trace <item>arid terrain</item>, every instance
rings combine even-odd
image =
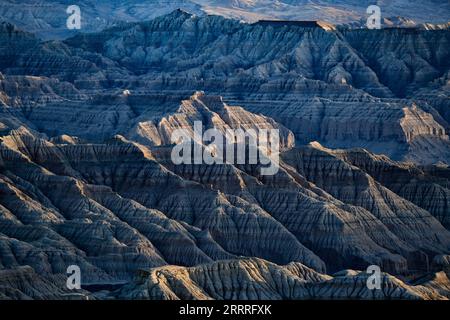
[[[320,22],[283,21],[245,22],[218,15],[194,14],[174,8],[155,17],[135,16],[136,21],[100,24],[97,29],[69,35],[39,23],[27,29],[26,22],[13,24],[11,12],[5,14],[7,0],[0,5],[0,90],[0,299],[62,299],[74,293],[66,287],[68,265],[80,266],[82,287],[76,294],[95,299],[450,299],[450,30],[447,25],[385,28],[377,30]],[[175,164],[171,157],[173,133],[180,128],[192,133],[195,122],[201,122],[204,129],[231,130],[279,130],[279,170],[273,175],[261,175],[261,164]],[[373,265],[381,269],[381,289],[369,289],[367,267]],[[450,8],[444,5],[433,23],[448,21]],[[232,10],[256,5],[259,1],[235,1]],[[216,14],[231,1],[209,1]],[[195,3],[191,11],[204,10],[205,4]],[[348,0],[347,6],[362,7]]]

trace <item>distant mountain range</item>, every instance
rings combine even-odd
[[[367,7],[372,4],[378,4],[381,8],[383,18],[400,17],[393,23],[400,23],[399,26],[408,26],[425,23],[438,24],[443,24],[448,22],[450,18],[450,3],[446,1],[393,0],[373,1],[358,1],[282,0],[278,1],[266,0],[119,0],[80,0],[75,2],[67,0],[0,0],[0,19],[14,24],[27,31],[35,33],[41,37],[51,39],[68,37],[77,32],[66,29],[66,20],[68,16],[66,9],[69,5],[76,4],[81,8],[82,16],[82,32],[98,31],[121,22],[130,22],[145,21],[170,12],[178,8],[199,15],[208,14],[221,15],[225,17],[251,22],[263,19],[314,20],[321,20],[336,24],[344,24],[348,25],[365,20]],[[387,19],[385,26],[392,26],[392,19]]]

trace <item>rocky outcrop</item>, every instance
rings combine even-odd
[[[432,264],[434,269],[437,270],[445,270],[446,274],[450,273],[450,255],[439,255],[434,258]]]
[[[232,257],[234,252],[243,255],[256,255],[279,262],[301,261],[320,270],[324,270],[323,262],[305,247],[279,223],[262,210],[242,200],[230,202],[224,195],[194,183],[186,182],[162,167],[156,162],[145,158],[139,149],[129,144],[116,146],[68,145],[57,147],[48,142],[42,144],[38,154],[30,153],[32,145],[42,141],[31,139],[29,134],[22,132],[8,143],[4,145],[2,160],[5,169],[13,170],[21,177],[11,176],[17,180],[24,180],[38,189],[47,205],[52,207],[59,220],[52,223],[51,227],[86,253],[93,263],[119,279],[125,277],[140,264],[164,264],[166,259],[174,263],[193,265],[219,258]],[[58,175],[48,174],[46,169],[29,162],[28,156],[35,158],[43,166],[51,166]],[[165,235],[173,238],[179,232],[180,245],[174,246],[166,241]],[[10,212],[21,211],[15,202],[4,202]],[[116,166],[117,158],[120,154],[124,161],[124,166]],[[282,247],[288,243],[291,249],[283,253]],[[129,253],[131,259],[117,259]],[[188,254],[187,246],[192,246],[192,255]],[[17,150],[25,151],[27,156],[21,155]],[[109,263],[114,256],[117,261]],[[76,178],[67,178],[68,173]],[[170,221],[167,217],[182,222]],[[167,197],[170,189],[173,195]],[[135,260],[137,265],[129,264]],[[97,239],[97,234],[103,235]]]
[[[102,144],[85,144],[68,136],[56,139],[57,145],[22,125],[1,137],[2,191],[2,231],[7,248],[16,243],[26,252],[31,251],[38,255],[20,255],[14,250],[5,268],[28,264],[47,277],[53,274],[63,274],[68,265],[75,264],[82,266],[87,284],[130,280],[136,270],[166,265],[196,266],[241,256],[259,257],[278,264],[286,264],[295,261],[321,272],[332,272],[347,268],[363,269],[374,263],[393,273],[426,272],[433,256],[447,253],[450,248],[450,234],[427,211],[416,206],[389,190],[362,169],[349,165],[351,152],[330,150],[314,144],[308,148],[293,149],[284,153],[280,169],[275,176],[261,177],[257,165],[174,165],[170,159],[170,149],[161,145],[169,143],[161,139],[160,146],[143,141],[133,142],[120,136]],[[178,111],[155,127],[178,125],[181,119],[195,119],[200,111],[209,116],[219,128],[278,127],[274,121],[225,104],[218,98],[198,94],[182,103]],[[53,248],[50,255],[36,246],[36,237],[42,241],[41,246]],[[338,175],[350,176],[347,189]],[[285,129],[284,146],[293,148]],[[184,121],[184,128],[192,129],[192,121]],[[318,290],[314,297],[326,295],[325,291]],[[48,237],[55,239],[52,243],[44,243]]]
[[[26,0],[20,2],[12,0],[4,0],[0,6],[0,17],[38,34],[42,37],[51,39],[68,37],[79,32],[87,32],[98,31],[110,26],[119,26],[126,21],[139,21],[148,20],[167,13],[179,8],[198,15],[209,14],[221,15],[230,18],[252,22],[262,19],[277,20],[323,20],[333,23],[347,23],[358,21],[355,26],[366,25],[366,9],[372,2],[351,0],[334,2],[323,1],[283,0],[276,2],[265,0],[204,0],[200,1],[182,0],[171,0],[170,2],[158,0],[147,1],[137,0],[131,2],[115,1],[97,1],[81,0],[77,3],[82,14],[81,30],[69,30],[66,26],[66,21],[71,13],[65,12],[70,4],[60,0],[54,1],[47,0],[38,2]],[[424,27],[431,28],[436,27],[430,23],[440,24],[447,21],[450,9],[447,3],[431,1],[407,1],[398,0],[382,3],[383,15],[390,17],[399,15],[406,18],[389,18],[383,19],[383,26],[406,26],[417,24],[412,19],[421,22],[428,22]]]
[[[140,271],[136,279],[132,284],[124,286],[118,294],[119,298],[125,299],[198,300],[216,299],[223,300],[287,300],[310,299],[411,299],[417,300],[440,299],[446,299],[439,293],[440,287],[433,287],[430,281],[425,286],[421,285],[411,286],[387,274],[382,275],[381,290],[370,290],[367,286],[368,275],[362,272],[353,271],[337,274],[332,277],[320,274],[299,264],[291,264],[284,266],[279,266],[260,259],[235,260],[221,261],[210,264],[189,268],[171,266]]]
[[[428,252],[438,249],[439,245],[433,241],[435,235],[427,240],[422,232],[423,228],[430,230],[435,229],[430,234],[440,235],[446,233],[440,223],[428,212],[403,199],[377,182],[362,170],[349,164],[335,156],[334,151],[324,148],[315,142],[308,147],[292,150],[284,155],[284,161],[293,166],[310,181],[314,182],[318,186],[344,202],[366,208],[379,219],[402,240],[418,249]],[[439,250],[445,251],[448,244]],[[432,241],[427,244],[428,240]]]
[[[101,256],[114,248],[114,236],[110,248],[96,245],[88,230],[124,228],[136,233],[137,240],[142,236],[151,242],[140,241],[147,249],[150,261],[170,262],[192,265],[235,255],[257,256],[278,263],[297,261],[324,271],[323,263],[305,247],[309,248],[325,261],[329,270],[378,264],[394,272],[402,272],[408,269],[428,270],[428,261],[433,255],[448,252],[449,233],[426,211],[415,206],[379,185],[367,174],[361,173],[362,178],[348,182],[351,191],[357,184],[363,189],[350,197],[334,192],[330,185],[346,192],[336,180],[322,184],[313,174],[318,171],[312,167],[302,168],[303,164],[322,163],[309,154],[306,159],[289,160],[290,151],[285,158],[290,167],[283,167],[275,177],[262,177],[254,166],[234,166],[230,164],[213,166],[201,165],[175,166],[161,148],[153,150],[122,140],[115,140],[114,144],[98,145],[66,144],[54,145],[44,140],[34,138],[26,129],[13,131],[2,140],[7,150],[19,152],[14,158],[10,156],[3,158],[5,166],[39,189],[55,208],[55,222],[59,225],[56,230],[86,252]],[[179,246],[168,245],[163,230],[155,233],[149,223],[168,224],[180,222],[180,242],[192,245],[192,255],[179,253]],[[103,221],[100,225],[65,221],[69,219],[82,217]],[[49,176],[43,180],[40,165],[60,176],[72,176],[75,180]],[[71,190],[70,202],[60,192],[50,191],[56,183],[63,190]],[[20,162],[16,157],[21,155],[36,162],[39,166]],[[68,233],[84,228],[82,243],[78,239],[81,235]],[[291,243],[289,252],[281,249],[287,243]],[[5,202],[6,208],[14,208],[14,203]],[[423,238],[422,229],[427,229],[428,238]],[[330,156],[330,161],[339,164],[339,160]],[[123,278],[128,273],[125,260]],[[320,189],[309,184],[308,180],[313,181]],[[367,184],[361,184],[360,179],[367,179]],[[116,215],[125,225],[115,221]],[[38,215],[36,222],[45,220]],[[147,217],[137,219],[136,214]],[[131,237],[129,245],[134,245]],[[103,269],[107,266],[97,265]]]
[[[210,94],[223,96],[226,105],[238,105],[251,112],[270,117],[293,132],[298,144],[317,141],[330,148],[363,147],[377,153],[383,153],[396,160],[407,160],[423,164],[448,163],[449,153],[447,102],[448,93],[444,87],[436,89],[448,74],[449,30],[383,30],[371,32],[367,30],[328,30],[292,24],[279,28],[270,24],[245,24],[215,16],[194,16],[182,11],[176,11],[148,22],[126,24],[97,33],[79,35],[62,42],[39,43],[36,38],[30,47],[27,33],[19,33],[13,47],[8,31],[4,31],[2,36],[9,49],[17,47],[1,71],[6,74],[26,74],[38,76],[45,82],[44,76],[71,82],[79,92],[75,91],[63,82],[53,86],[65,88],[66,94],[55,87],[54,92],[67,99],[62,102],[57,96],[40,93],[49,100],[38,105],[26,101],[21,103],[29,120],[50,136],[65,134],[79,136],[81,127],[85,139],[98,142],[115,134],[127,135],[131,128],[136,136],[149,135],[159,143],[159,133],[154,133],[157,120],[177,112],[180,100],[189,99],[193,92],[201,89]],[[5,98],[13,97],[15,93],[5,89]],[[389,43],[398,43],[394,48]],[[175,46],[181,50],[172,51]]]
[[[224,299],[228,300],[235,299],[250,300],[267,299],[288,299],[298,294],[300,298],[302,286],[306,280],[313,279],[317,282],[328,278],[316,273],[312,270],[300,265],[292,266],[296,273],[290,272],[289,267],[281,267],[256,258],[248,260],[234,260],[222,261],[190,268],[172,266],[163,268],[140,272],[135,283],[128,285],[121,289],[118,297],[129,299],[163,299],[167,300],[180,299],[202,299]]]
[[[3,49],[0,67],[0,271],[8,276],[0,290],[1,298],[58,298],[69,265],[78,265],[82,272],[82,284],[87,289],[124,286],[110,297],[176,299],[301,299],[346,298],[441,299],[448,296],[448,281],[439,271],[446,270],[450,248],[449,211],[450,162],[446,97],[448,93],[448,32],[444,30],[429,31],[427,42],[423,30],[341,30],[314,23],[269,22],[248,24],[213,16],[194,16],[182,11],[177,11],[147,22],[122,24],[101,32],[79,35],[68,40],[44,42],[5,23],[0,28],[0,45]],[[191,138],[197,120],[206,129],[280,130],[280,164],[274,175],[261,175],[262,163],[175,164],[171,158],[173,131],[184,128]],[[371,264],[382,268],[385,291],[368,290],[364,270]],[[142,270],[136,283],[132,281],[137,270]],[[390,68],[401,64],[398,74]],[[419,279],[417,283],[404,282],[410,278]],[[105,291],[93,296],[107,298]]]
[[[261,113],[274,119],[292,131],[300,144],[316,140],[329,148],[363,147],[377,153],[383,153],[396,160],[411,160],[425,165],[447,160],[449,151],[448,128],[445,101],[440,102],[439,94],[431,94],[428,86],[448,72],[448,30],[431,31],[383,30],[375,32],[364,30],[328,31],[321,28],[306,28],[294,24],[281,28],[260,24],[248,25],[217,17],[196,17],[184,12],[177,11],[146,23],[136,23],[94,34],[77,36],[57,45],[61,48],[51,60],[65,62],[55,66],[53,62],[41,70],[19,61],[22,72],[42,73],[48,76],[48,70],[57,70],[58,76],[76,83],[80,88],[113,86],[114,90],[101,98],[114,101],[114,108],[90,102],[84,115],[93,109],[116,128],[106,128],[101,132],[93,114],[81,124],[104,138],[107,130],[125,133],[121,127],[130,118],[162,118],[164,114],[161,109],[176,111],[176,102],[162,101],[163,106],[155,100],[162,91],[168,96],[181,94],[180,101],[199,89],[222,96],[227,103],[241,106],[254,113]],[[51,107],[47,109],[35,110],[31,118],[46,128]],[[422,88],[419,102],[410,100],[418,88]],[[125,86],[132,93],[125,97],[120,94]],[[144,124],[140,131],[154,132],[152,128]],[[79,72],[74,75],[68,75],[68,66]],[[170,49],[174,43],[180,48],[176,53]],[[398,45],[395,49],[389,46],[394,40]],[[44,67],[49,59],[36,64]],[[58,117],[58,123],[64,122],[64,117]],[[147,106],[141,105],[146,97]],[[78,135],[74,132],[57,132]],[[26,61],[39,59],[34,56]],[[430,52],[437,52],[435,58]],[[255,44],[255,39],[262,39]]]
[[[172,144],[171,138],[175,130],[186,130],[188,137],[194,140],[195,123],[200,124],[201,134],[210,129],[214,129],[221,133],[223,139],[226,144],[227,131],[242,130],[249,132],[253,130],[256,138],[260,135],[261,130],[278,130],[280,138],[279,142],[281,150],[286,150],[293,147],[295,139],[293,134],[287,129],[277,123],[272,119],[261,115],[253,114],[238,106],[229,106],[224,102],[222,97],[206,95],[202,92],[197,92],[187,100],[182,101],[180,107],[175,113],[164,116],[163,118],[147,121],[138,122],[126,135],[127,138],[147,146],[160,146]]]

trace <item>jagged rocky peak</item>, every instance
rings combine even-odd
[[[425,112],[418,107],[414,102],[412,106],[403,108],[404,116],[401,120],[400,124],[402,128],[405,133],[405,139],[409,142],[420,136],[433,136],[437,138],[441,138],[444,140],[448,140],[448,136],[445,131],[445,128],[435,121],[432,114]]]
[[[413,19],[405,17],[399,16],[393,16],[391,17],[386,17],[382,18],[381,23],[381,28],[407,28],[421,30],[442,30],[449,29],[450,23],[442,20],[437,23],[423,22],[418,22]],[[349,23],[340,24],[338,27],[341,29],[343,28],[347,28],[356,29],[354,28],[367,29],[367,18],[364,18],[357,21],[353,21]]]
[[[366,283],[368,275],[362,272],[354,271],[337,274],[332,277],[321,274],[299,264],[282,266],[276,265],[260,259],[242,259],[222,261],[190,268],[178,267],[173,266],[158,268],[140,272],[135,281],[123,287],[118,294],[119,298],[126,299],[197,300],[221,299],[230,300],[237,299],[248,300],[287,300],[310,299],[408,299],[419,300],[446,299],[440,292],[446,292],[445,279],[441,279],[437,284],[433,285],[431,281],[411,286],[394,277],[387,274],[382,274],[382,285],[391,289],[374,291],[369,290]]]
[[[0,270],[0,300],[58,300],[70,299],[71,294],[69,289],[63,287],[64,279],[56,277],[50,279],[46,279],[37,274],[33,268],[29,266],[21,266],[13,269]],[[77,294],[81,297],[85,299],[90,293],[83,290],[84,291]]]
[[[17,24],[22,28],[27,28],[33,32],[46,39],[59,39],[69,37],[81,32],[91,32],[100,31],[106,28],[119,26],[125,22],[134,22],[150,20],[156,17],[172,12],[178,8],[182,8],[198,14],[202,14],[200,7],[197,3],[189,0],[173,0],[169,1],[159,0],[145,1],[147,0],[121,1],[103,1],[81,0],[75,4],[80,8],[82,18],[81,29],[67,29],[66,22],[69,16],[66,11],[69,6],[73,4],[63,0],[57,0],[53,1],[45,0],[37,2],[32,0],[24,0],[20,2],[7,0],[0,3],[0,14],[4,20]]]
[[[55,144],[66,144],[73,145],[82,143],[82,140],[77,137],[75,137],[63,134],[63,135],[58,136],[54,137],[51,138],[50,141]]]
[[[448,273],[450,273],[450,255],[439,255],[434,258],[432,262],[434,269],[440,270],[444,270]]]
[[[177,129],[185,129],[189,134],[192,139],[194,136],[194,127],[195,123],[201,124],[201,130],[215,129],[226,135],[227,130],[234,130],[238,129],[247,130],[253,129],[257,135],[261,129],[270,130],[279,130],[280,142],[280,150],[286,150],[294,146],[295,142],[294,136],[292,132],[272,119],[261,115],[250,113],[243,108],[238,106],[231,106],[225,103],[221,96],[208,95],[201,91],[197,91],[188,99],[182,101],[178,110],[157,120],[143,121],[138,122],[134,128],[127,135],[128,138],[148,145],[169,145],[172,143],[171,138],[172,133]]]
[[[448,170],[447,165],[435,167],[437,169],[442,167],[442,173],[435,175],[415,165],[411,162],[406,163],[394,161],[383,155],[377,155],[360,148],[348,150],[333,150],[325,148],[316,142],[310,144],[312,150],[319,150],[323,152],[322,154],[330,160],[334,157],[339,159],[350,166],[354,166],[358,168],[388,189],[405,199],[426,210],[430,213],[445,227],[449,230],[450,224],[450,216],[447,208],[450,203],[450,194],[448,180],[444,175]],[[417,208],[409,207],[413,211],[417,211]],[[305,169],[307,174],[311,173]],[[360,179],[358,184],[362,184]],[[396,202],[398,207],[398,199]]]

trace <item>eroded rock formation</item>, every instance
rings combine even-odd
[[[448,270],[450,247],[450,154],[448,114],[449,30],[347,30],[281,23],[247,24],[214,16],[196,17],[180,10],[148,22],[123,24],[97,33],[79,35],[67,40],[45,42],[4,22],[0,28],[0,297],[16,299],[52,299],[65,296],[66,267],[77,264],[82,271],[83,296],[100,297],[179,299],[321,299],[325,298],[384,299],[444,299],[449,297]],[[185,129],[192,135],[195,121],[202,121],[202,129],[275,129],[280,130],[280,164],[276,174],[269,176],[261,175],[261,164],[173,164],[171,134],[177,129]],[[378,265],[383,270],[383,291],[371,291],[366,287],[368,265]],[[100,295],[91,296],[88,287],[121,286]]]

